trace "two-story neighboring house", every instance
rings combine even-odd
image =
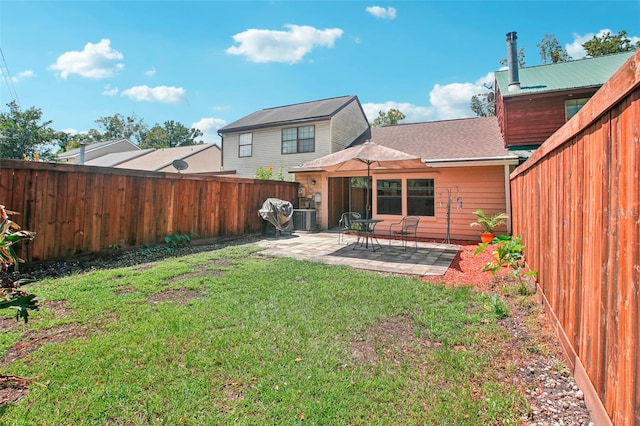
[[[579,110],[612,75],[623,65],[634,52],[628,52],[614,55],[583,59],[560,63],[521,68],[513,67],[509,69],[497,71],[495,75],[495,88],[496,114],[506,147],[525,156],[528,150],[535,149],[579,111]],[[517,63],[512,56],[516,53],[516,33],[507,33],[508,61],[510,65]]]
[[[222,169],[239,177],[254,178],[258,169],[272,167],[274,176],[281,170],[286,180],[289,178],[287,170],[306,162],[343,149],[359,139],[367,138],[370,130],[368,120],[356,95],[339,97],[260,110],[242,118],[218,130],[222,143]]]

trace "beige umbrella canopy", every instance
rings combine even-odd
[[[319,168],[323,170],[332,172],[337,171],[345,171],[368,170],[368,176],[371,169],[393,169],[422,168],[426,167],[422,159],[416,156],[370,142],[348,148],[305,163],[302,168]]]
[[[389,148],[370,142],[366,142],[311,161],[304,164],[302,168],[318,168],[328,172],[343,171],[350,171],[367,170],[367,176],[369,179],[371,169],[396,169],[425,168],[426,166],[421,158],[404,152]],[[369,185],[367,181],[366,214],[367,220],[369,217]]]

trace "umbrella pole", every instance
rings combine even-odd
[[[366,184],[367,188],[366,197],[366,215],[365,215],[367,220],[371,218],[369,216],[370,214],[370,187],[369,189],[370,181],[370,164],[371,163],[367,162],[367,179]]]

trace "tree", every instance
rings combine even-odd
[[[470,108],[478,117],[484,117],[495,116],[496,114],[495,110],[496,106],[495,101],[495,94],[494,83],[489,84],[485,82],[484,86],[490,91],[472,96]]]
[[[542,64],[546,64],[549,63],[554,64],[571,61],[572,59],[566,50],[562,48],[555,36],[550,34],[546,34],[537,46],[540,50]]]
[[[101,141],[103,140],[103,136],[98,130],[94,129],[90,129],[88,132],[68,135],[68,139],[65,146],[61,146],[63,151],[70,151],[68,150],[79,148],[80,144],[89,144]]]
[[[586,50],[588,56],[595,57],[604,56],[619,53],[633,51],[640,47],[640,41],[633,44],[627,36],[626,30],[622,30],[619,34],[613,35],[609,32],[607,32],[600,37],[592,36],[594,37],[590,40],[586,42],[581,46]]]
[[[399,121],[405,119],[406,117],[402,112],[396,109],[392,108],[387,111],[388,112],[379,111],[379,116],[375,119],[371,125],[375,127],[379,127],[397,125]]]
[[[201,143],[195,140],[195,139],[204,135],[199,129],[193,128],[189,129],[182,124],[172,120],[164,121],[163,127],[157,124],[147,132],[144,141],[140,144],[141,148],[169,148],[183,146],[195,145]]]
[[[0,158],[18,159],[39,157],[44,160],[50,160],[54,158],[53,150],[57,145],[64,146],[69,135],[50,128],[51,120],[42,122],[42,111],[34,107],[22,111],[17,102],[13,101],[8,104],[9,112],[0,113]]]
[[[495,110],[495,100],[489,101],[489,93],[483,93],[476,95],[472,96],[470,108],[478,117],[487,117],[496,115]]]
[[[118,113],[112,116],[101,117],[95,121],[102,130],[91,129],[87,132],[72,135],[68,135],[64,145],[61,145],[62,150],[66,151],[77,148],[82,144],[91,144],[97,142],[118,139],[128,139],[134,143],[139,144],[143,143],[149,129],[143,119],[139,119],[134,115],[126,117]]]
[[[148,126],[145,124],[143,119],[137,118],[135,114],[131,116],[125,117],[117,112],[114,116],[102,117],[94,121],[102,127],[101,140],[109,140],[126,138],[137,144],[141,144],[144,140],[148,131]]]

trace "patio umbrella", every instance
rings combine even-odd
[[[425,168],[426,166],[421,158],[407,153],[376,144],[372,142],[366,142],[363,144],[354,146],[337,152],[308,162],[303,165],[304,168],[318,168],[329,172],[342,171],[350,171],[367,170],[366,218],[369,219],[369,181],[371,169],[394,169]]]

